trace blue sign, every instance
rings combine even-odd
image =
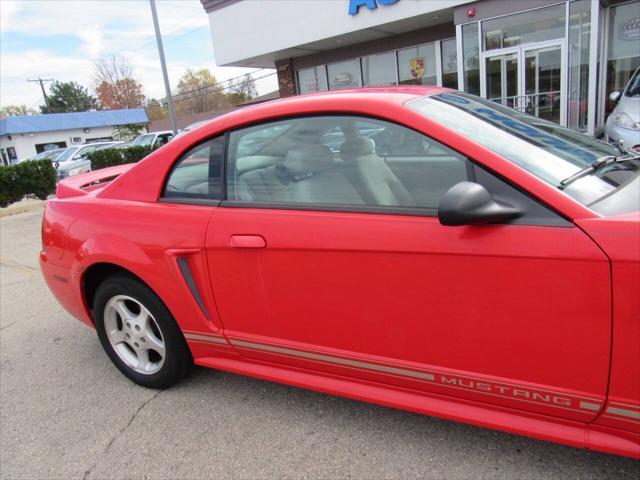
[[[360,6],[366,6],[368,9],[373,10],[377,8],[379,4],[385,6],[395,4],[400,0],[350,0],[349,5],[349,15],[358,15]]]

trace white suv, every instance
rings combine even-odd
[[[153,146],[153,148],[157,148],[164,145],[170,141],[173,137],[173,131],[159,131],[140,135],[135,138],[131,145],[132,146]]]

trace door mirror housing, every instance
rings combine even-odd
[[[495,201],[485,187],[477,183],[464,181],[457,184],[450,188],[441,198],[438,209],[438,216],[441,224],[447,226],[454,226],[484,224],[501,222],[515,218],[523,213],[515,207]]]
[[[616,103],[620,100],[621,96],[621,92],[616,90],[610,93],[609,98],[612,102]]]

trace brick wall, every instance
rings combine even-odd
[[[295,71],[291,59],[276,61],[276,66],[278,81],[280,96],[282,98],[295,95],[297,94],[295,78]]]

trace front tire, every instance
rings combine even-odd
[[[144,387],[157,389],[166,388],[178,382],[186,376],[193,364],[193,360],[183,335],[169,311],[156,294],[138,280],[126,274],[117,274],[110,277],[99,286],[94,297],[93,313],[97,333],[103,348],[116,367],[126,376],[134,382]]]

